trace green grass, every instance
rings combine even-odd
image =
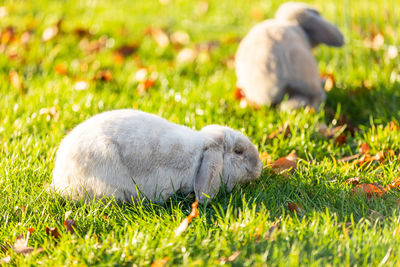
[[[357,153],[360,144],[367,141],[373,153],[390,148],[399,154],[400,134],[384,127],[391,121],[400,121],[399,58],[387,58],[388,46],[399,44],[399,19],[394,13],[400,6],[397,1],[310,1],[330,20],[336,23],[345,34],[346,46],[338,50],[322,46],[314,51],[322,72],[334,73],[336,85],[329,93],[325,108],[318,114],[306,109],[288,113],[265,107],[258,110],[240,107],[233,94],[235,71],[224,63],[234,54],[238,44],[232,40],[243,37],[250,27],[261,19],[271,17],[281,1],[248,1],[210,0],[206,14],[198,11],[198,1],[173,1],[165,6],[156,1],[5,1],[8,15],[0,19],[2,33],[8,25],[15,28],[15,41],[3,46],[0,56],[0,238],[0,244],[13,243],[16,237],[31,227],[35,229],[29,241],[30,246],[44,248],[44,252],[23,256],[10,251],[0,252],[0,258],[10,255],[12,265],[60,265],[144,266],[164,257],[169,257],[168,265],[220,265],[220,257],[227,257],[236,251],[242,252],[231,264],[236,266],[361,265],[400,265],[400,236],[396,231],[400,221],[399,192],[393,191],[381,198],[368,198],[350,195],[352,187],[344,183],[347,178],[358,176],[386,187],[399,173],[399,160],[391,159],[362,168],[337,162],[341,157]],[[136,108],[159,115],[173,122],[197,129],[211,123],[226,124],[247,134],[261,151],[267,151],[275,160],[295,149],[301,159],[297,170],[287,178],[266,169],[259,180],[234,190],[230,195],[223,192],[209,205],[200,207],[200,217],[194,219],[183,236],[175,237],[174,230],[190,212],[191,200],[177,194],[164,205],[117,205],[114,201],[76,206],[46,192],[46,185],[51,179],[55,152],[60,141],[71,128],[96,113],[117,108]],[[170,46],[161,49],[144,31],[150,26],[160,27],[171,33],[181,29],[189,34],[190,40],[186,47],[194,49],[196,44],[214,42],[219,44],[192,63],[178,64],[175,59],[180,50]],[[319,122],[334,127],[340,115],[345,115],[359,130],[342,146],[335,146],[334,141],[318,134]],[[78,26],[92,31],[89,41],[97,40],[104,35],[108,37],[107,46],[98,53],[86,53],[78,46],[82,38],[73,33]],[[146,94],[138,94],[135,73],[139,69],[138,60],[157,74],[156,84]],[[139,44],[138,50],[121,64],[115,62],[112,52],[123,44]],[[61,32],[49,42],[41,42],[41,35],[46,28],[57,23],[62,18]],[[375,51],[365,47],[364,40],[379,32],[385,37],[385,44]],[[286,139],[281,136],[270,141],[267,136],[285,122],[289,122],[293,133]],[[77,235],[66,234],[63,226],[64,213],[72,209],[71,218],[77,221]],[[24,81],[24,91],[14,87],[8,82],[10,70],[15,70]],[[101,68],[110,70],[114,80],[107,82],[92,79]],[[57,242],[45,234],[45,226],[58,228],[63,237]],[[58,107],[58,118],[40,114],[41,108]],[[75,80],[88,80],[89,89],[80,91],[74,89]],[[288,210],[288,202],[300,203],[304,211],[298,214]],[[31,39],[25,46],[20,43],[21,33],[31,30]],[[56,74],[55,67],[61,63],[67,65],[68,75]],[[278,227],[270,233],[271,226],[279,220]],[[19,55],[10,60],[9,54]],[[363,82],[369,84],[367,88],[362,87]]]

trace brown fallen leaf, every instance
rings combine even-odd
[[[220,263],[223,264],[227,263],[228,262],[232,262],[236,260],[241,253],[241,251],[237,251],[233,253],[233,254],[226,258],[225,257],[221,257],[219,260]]]
[[[12,69],[9,73],[9,80],[12,86],[16,89],[18,89],[21,94],[25,93],[24,92],[24,88],[23,79],[22,76],[21,78],[17,71],[13,70]]]
[[[130,44],[124,45],[117,48],[114,52],[114,53],[118,54],[124,58],[125,58],[131,55],[132,54],[138,49],[139,45],[136,43],[132,43]]]
[[[139,84],[137,88],[137,92],[140,94],[142,94],[146,92],[155,85],[155,81],[153,79],[149,78],[150,79],[147,79],[140,83]]]
[[[347,135],[343,133],[341,134],[337,137],[336,138],[335,137],[334,144],[338,146],[342,146],[346,144],[347,142]]]
[[[234,93],[235,99],[240,100],[244,98],[245,98],[245,96],[242,89],[236,86],[235,85]]]
[[[338,160],[338,162],[345,162],[353,160],[359,158],[361,154],[359,153],[357,153],[357,154],[344,157]]]
[[[346,183],[349,184],[356,185],[360,183],[360,180],[363,178],[359,177],[353,177],[348,179],[347,178]]]
[[[74,34],[82,38],[83,37],[87,37],[91,36],[91,34],[89,30],[81,27],[78,27],[73,30],[73,32]]]
[[[281,158],[280,158],[271,164],[272,169],[277,173],[282,173],[286,171],[293,172],[296,170],[297,166],[296,162],[297,158],[296,151],[294,150],[292,150],[290,154],[288,156]]]
[[[195,60],[198,53],[193,49],[191,48],[182,48],[184,49],[180,50],[176,57],[176,61],[181,64],[184,64],[191,63]]]
[[[170,42],[169,37],[166,32],[159,28],[153,27],[149,27],[146,31],[145,30],[146,34],[150,34],[155,42],[161,47],[164,48],[168,46]]]
[[[55,68],[55,73],[62,75],[66,75],[68,73],[67,68],[67,67],[64,63],[60,63],[56,65]]]
[[[267,166],[271,164],[272,162],[273,164],[273,160],[271,156],[271,155],[268,154],[268,152],[263,152],[261,153],[260,154],[260,158],[264,166]]]
[[[154,261],[151,265],[151,267],[162,267],[166,265],[166,263],[171,259],[168,257],[163,257],[165,258]]]
[[[399,127],[396,122],[392,121],[385,127],[387,128],[391,131],[398,131],[399,129]]]
[[[270,134],[268,137],[270,139],[272,139],[283,133],[285,135],[282,137],[286,138],[291,134],[291,130],[288,122],[285,122],[283,126],[278,129]]]
[[[184,31],[177,31],[173,33],[172,33],[170,37],[171,42],[174,46],[176,48],[180,48],[185,45],[186,45],[190,42],[190,38],[188,34]]]
[[[76,221],[72,220],[69,220],[68,218],[72,212],[73,211],[67,211],[65,215],[64,226],[67,232],[72,233],[70,234],[74,234],[75,233],[76,225]]]
[[[289,202],[288,204],[288,208],[291,212],[295,212],[300,214],[304,212],[304,210],[302,206],[300,204],[292,202]]]
[[[353,195],[357,194],[360,195],[364,195],[368,197],[366,198],[371,198],[374,196],[378,197],[382,197],[385,193],[385,189],[381,186],[375,183],[371,183],[373,184],[359,184],[354,188],[352,189],[351,194]]]
[[[393,179],[392,183],[387,186],[386,189],[388,191],[394,189],[399,189],[400,187],[400,176],[398,177]]]
[[[331,91],[335,84],[335,80],[333,74],[328,73],[324,73],[320,75],[322,82],[323,82],[325,91],[329,92],[330,91]]]
[[[45,230],[46,234],[56,239],[60,239],[61,238],[61,234],[59,233],[57,228],[55,227],[48,227],[46,226]]]
[[[192,219],[199,216],[199,213],[197,209],[198,205],[198,200],[197,200],[193,203],[192,204],[192,210],[190,214],[186,217],[175,231],[175,235],[178,236],[182,234],[187,228]]]
[[[360,153],[364,155],[365,154],[367,154],[370,150],[370,149],[369,145],[365,142],[360,146],[359,151]]]
[[[90,40],[86,37],[84,38],[79,42],[79,48],[84,51],[88,54],[96,53],[105,48],[108,40],[108,38],[105,34],[98,38],[100,39],[89,41]]]
[[[104,81],[109,82],[113,80],[112,74],[110,70],[101,70],[97,72],[94,78],[96,80]]]
[[[11,247],[13,251],[19,254],[23,254],[26,255],[30,254],[36,250],[32,247],[29,247],[28,244],[29,238],[33,231],[34,231],[33,228],[29,228],[26,235],[22,234],[17,237],[15,241],[14,246]],[[38,253],[45,251],[41,248],[37,248],[36,251]]]

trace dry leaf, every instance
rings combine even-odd
[[[56,65],[55,68],[55,73],[62,75],[66,75],[68,71],[67,72],[67,68],[65,64],[64,63],[60,63]]]
[[[288,208],[291,212],[295,212],[300,214],[304,212],[304,210],[302,206],[300,204],[292,202],[289,202],[288,204]]]
[[[29,247],[28,244],[29,238],[33,231],[33,228],[29,228],[27,232],[26,237],[22,234],[17,237],[15,241],[14,246],[10,247],[14,250],[13,251],[19,254],[22,254],[27,255],[31,253],[36,250],[32,247]],[[37,248],[36,251],[38,253],[43,251],[43,249],[41,248]]]
[[[245,97],[244,93],[242,89],[236,86],[235,85],[234,93],[235,99],[240,100],[244,99]]]
[[[260,153],[260,158],[264,165],[269,165],[273,163],[273,159],[272,158],[268,153],[269,152],[264,152]]]
[[[187,228],[192,219],[199,216],[199,213],[197,209],[198,205],[198,200],[197,200],[193,203],[192,204],[192,210],[190,214],[186,217],[175,231],[175,235],[178,236],[182,234]]]
[[[346,134],[343,133],[341,134],[337,137],[335,138],[334,143],[334,144],[338,146],[342,146],[347,143],[347,138]]]
[[[139,84],[137,88],[137,92],[140,94],[142,94],[146,92],[152,87],[155,85],[155,81],[153,79],[149,78],[150,79],[147,79],[140,83]]]
[[[228,262],[232,262],[236,260],[241,253],[241,251],[237,251],[235,252],[227,258],[223,257],[222,256],[219,260],[219,262],[222,264],[224,264]]]
[[[82,38],[82,37],[86,37],[91,36],[91,34],[89,30],[84,28],[78,27],[74,29],[73,32],[76,35]]]
[[[12,86],[16,89],[18,89],[21,94],[24,92],[23,78],[19,76],[19,75],[15,70],[11,70],[9,73],[9,80]]]
[[[151,35],[153,39],[160,47],[164,48],[168,46],[170,42],[169,39],[168,35],[162,30],[158,28],[152,27],[147,31],[151,34]]]
[[[70,234],[74,234],[75,233],[76,225],[76,221],[72,220],[69,220],[68,218],[72,212],[73,211],[67,211],[65,214],[64,226],[67,232],[72,233]]]
[[[385,189],[381,186],[375,183],[371,183],[373,184],[360,184],[353,188],[351,192],[352,195],[358,194],[359,195],[366,195],[368,199],[374,196],[378,197],[382,197],[385,193]]]
[[[393,179],[392,183],[387,186],[386,189],[386,190],[399,189],[400,187],[400,176],[398,177],[394,179]]]
[[[163,257],[165,258],[154,261],[151,265],[151,267],[161,267],[165,266],[165,264],[171,259],[168,257]]]
[[[399,127],[396,122],[392,121],[385,127],[387,128],[391,131],[398,131],[399,129]]]
[[[365,142],[360,146],[359,151],[360,153],[364,155],[365,154],[367,154],[370,150],[370,149],[369,145]]]
[[[57,228],[55,227],[46,227],[45,230],[46,234],[56,239],[60,239],[61,238],[61,234],[59,233]]]
[[[86,37],[82,39],[79,43],[79,48],[89,54],[93,53],[98,52],[102,49],[105,48],[108,40],[108,38],[106,35],[102,35],[98,40],[89,41]]]
[[[138,49],[139,45],[135,43],[131,43],[133,44],[125,45],[121,46],[114,51],[115,54],[119,54],[121,57],[125,58],[129,56],[135,52]]]
[[[331,91],[335,84],[335,80],[333,74],[328,73],[324,73],[320,75],[323,84],[325,85],[323,86],[325,90],[326,91],[328,92]]]
[[[284,133],[284,136],[282,137],[286,138],[291,134],[291,130],[288,122],[285,122],[284,125],[275,131],[271,133],[268,137],[270,139],[272,139],[283,133]]]
[[[361,177],[353,177],[346,180],[347,185],[348,184],[356,185],[360,183]]]
[[[271,164],[272,169],[277,173],[282,173],[286,171],[293,172],[294,172],[297,167],[296,161],[297,159],[296,151],[294,150],[292,150],[290,154],[288,156],[281,158],[277,160]]]
[[[112,74],[110,70],[101,70],[96,73],[95,78],[97,80],[106,81],[108,82],[113,80]]]
[[[361,154],[358,153],[358,154],[353,155],[344,157],[338,160],[338,162],[344,162],[353,160],[359,158]]]

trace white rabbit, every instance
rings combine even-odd
[[[274,19],[264,21],[254,26],[241,42],[236,53],[235,64],[238,88],[242,89],[246,98],[257,105],[275,105],[280,103],[287,94],[289,100],[281,105],[281,109],[293,109],[308,105],[317,108],[327,96],[322,88],[319,74],[318,65],[312,53],[311,49],[321,43],[331,46],[340,46],[344,44],[343,36],[335,26],[321,17],[318,11],[306,4],[294,2],[288,2],[281,5],[275,15]]]
[[[214,197],[218,192],[221,181],[225,184],[228,191],[232,190],[235,184],[257,178],[262,170],[262,164],[256,147],[242,134],[227,127],[212,125],[206,126],[200,131],[195,131],[183,126],[172,123],[155,115],[136,110],[125,109],[106,112],[95,116],[80,124],[67,135],[61,143],[57,153],[51,188],[64,196],[68,196],[75,200],[92,198],[99,199],[105,196],[110,197],[114,196],[117,201],[134,201],[143,196],[156,203],[162,203],[180,189],[184,193],[195,192],[196,198],[201,202]]]

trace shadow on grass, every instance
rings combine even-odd
[[[400,121],[400,84],[396,83],[390,84],[389,88],[386,84],[381,83],[374,87],[368,89],[364,87],[342,89],[338,88],[335,88],[328,93],[326,105],[327,115],[328,118],[332,117],[332,112],[340,109],[340,113],[342,114],[355,125],[369,125],[371,116],[373,116],[374,123],[381,124],[385,124],[393,120]]]

